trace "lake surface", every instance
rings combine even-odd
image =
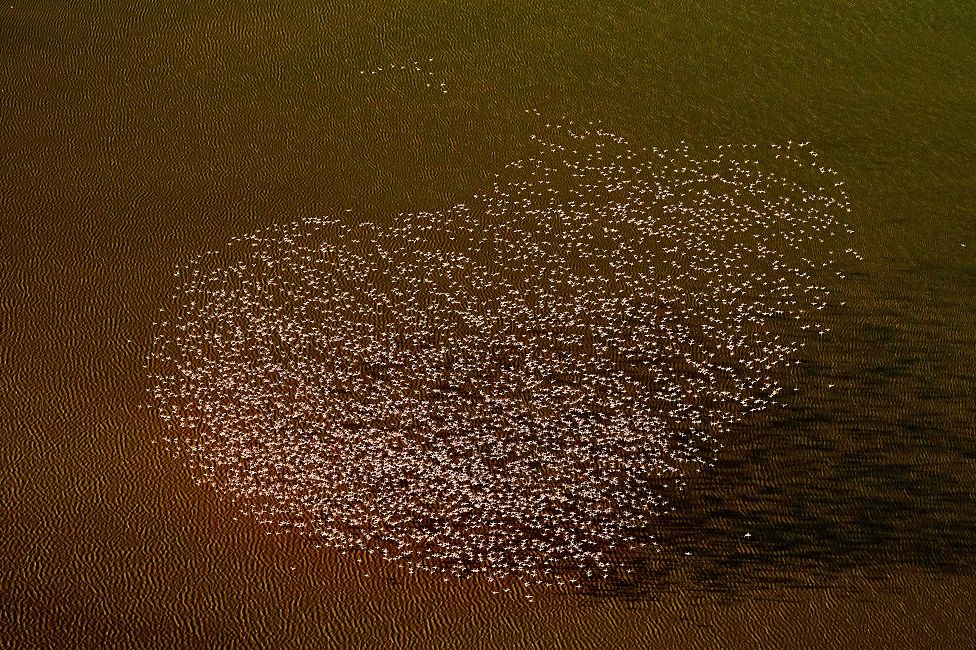
[[[962,647],[975,631],[970,612],[976,589],[976,405],[976,155],[976,22],[966,2],[808,4],[794,7],[713,2],[670,6],[659,3],[367,3],[352,5],[211,2],[16,2],[0,8],[0,244],[3,449],[0,639],[12,647],[228,645],[350,647]],[[329,214],[393,225],[399,213],[445,209],[489,189],[495,173],[524,156],[539,124],[535,112],[556,120],[599,121],[637,147],[808,141],[846,184],[852,245],[863,256],[831,290],[841,307],[824,312],[830,332],[807,342],[788,378],[797,389],[778,406],[744,418],[726,432],[717,463],[692,476],[657,534],[665,560],[636,565],[631,578],[564,589],[494,593],[478,580],[456,581],[318,547],[300,534],[276,534],[194,479],[161,441],[168,431],[146,404],[146,361],[160,308],[179,286],[176,267],[257,229]]]

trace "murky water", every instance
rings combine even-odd
[[[2,637],[13,646],[227,643],[458,647],[648,647],[960,646],[972,632],[968,614],[974,588],[974,346],[976,143],[973,20],[963,3],[745,10],[733,4],[709,3],[687,8],[528,5],[281,7],[217,2],[128,6],[86,2],[12,4],[0,10],[1,73],[2,342],[4,423]],[[790,389],[778,403],[723,427],[716,463],[692,473],[653,532],[658,552],[632,554],[609,579],[582,580],[580,588],[524,586],[433,574],[322,546],[305,535],[260,524],[194,477],[161,439],[173,435],[145,404],[146,362],[160,312],[182,280],[173,274],[201,253],[263,228],[327,216],[404,229],[400,215],[442,211],[491,193],[494,174],[531,155],[540,120],[604,124],[635,149],[807,141],[845,185],[852,246],[863,256],[830,283],[830,304],[815,314],[828,331],[796,330],[797,361],[775,378]]]

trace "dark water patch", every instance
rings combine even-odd
[[[669,519],[658,532],[661,545],[692,553],[675,562],[661,556],[633,561],[634,573],[618,577],[612,588],[602,586],[593,593],[615,593],[624,599],[657,598],[662,591],[692,589],[754,599],[781,587],[817,589],[839,584],[845,574],[882,579],[904,567],[941,573],[972,575],[976,569],[976,481],[970,466],[976,454],[976,442],[959,423],[972,413],[966,389],[973,378],[968,372],[959,382],[946,382],[946,377],[959,373],[954,350],[930,346],[930,340],[916,335],[925,313],[906,313],[900,321],[879,321],[867,311],[854,309],[848,324],[834,323],[834,331],[845,333],[828,339],[813,358],[798,367],[806,380],[806,396],[736,426],[730,431],[724,453],[715,470],[691,477],[689,490],[676,496],[675,506],[682,516]]]

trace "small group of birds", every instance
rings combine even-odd
[[[375,79],[377,75],[382,78],[392,77],[397,78],[403,75],[422,81],[425,88],[433,88],[447,94],[447,83],[443,81],[438,81],[434,71],[431,67],[434,61],[432,57],[425,60],[412,60],[406,63],[390,63],[360,70],[358,75],[371,79]]]

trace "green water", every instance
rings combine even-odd
[[[277,4],[213,2],[12,2],[0,8],[0,254],[3,445],[0,640],[16,647],[221,644],[446,647],[961,647],[973,632],[968,616],[976,569],[975,445],[976,281],[976,18],[967,3],[496,3]],[[737,427],[715,472],[697,477],[664,541],[693,553],[620,584],[525,600],[370,566],[234,519],[236,509],[194,485],[180,464],[154,445],[162,425],[139,407],[144,384],[142,365],[154,312],[174,286],[173,265],[255,227],[348,209],[383,221],[400,211],[443,208],[484,189],[501,165],[522,155],[537,123],[525,110],[576,120],[599,119],[638,146],[808,140],[845,181],[852,203],[853,244],[866,258],[837,289],[847,307],[829,314],[833,335],[809,347],[798,375],[805,389],[787,405]],[[360,74],[360,70],[427,60],[420,75]]]

